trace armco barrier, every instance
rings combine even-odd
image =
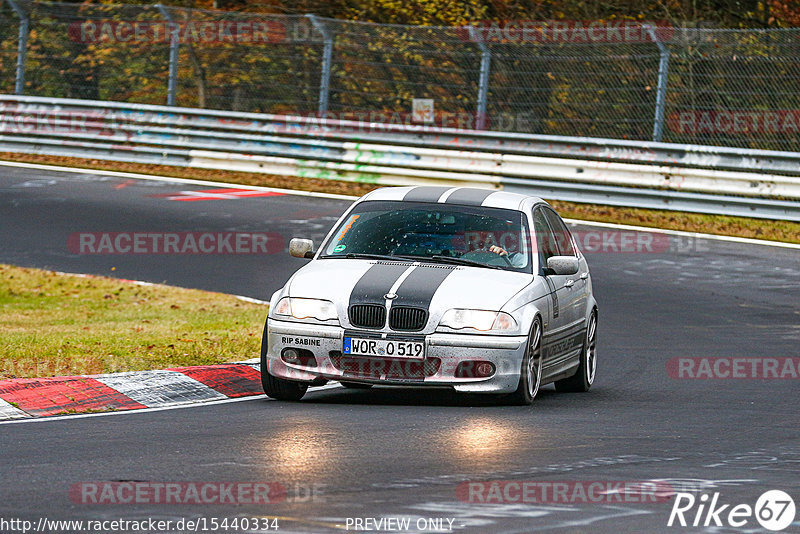
[[[793,153],[582,138],[553,137],[419,126],[219,111],[121,103],[0,95],[0,151],[29,153],[287,175],[393,185],[440,183],[517,190],[555,199],[800,221],[800,154]]]

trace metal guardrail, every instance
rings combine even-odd
[[[544,136],[334,120],[107,102],[0,95],[0,151],[29,153],[265,173],[393,185],[430,183],[465,184],[522,191],[554,199],[800,221],[800,154],[794,153],[597,139]]]
[[[481,16],[464,26],[418,26],[337,19],[311,15],[198,9],[163,4],[115,4],[107,2],[55,2],[36,0],[0,0],[0,65],[0,92],[21,95],[63,97],[269,113],[374,113],[411,118],[415,99],[430,100],[431,119],[445,126],[456,117],[470,128],[530,133],[800,151],[797,125],[800,113],[800,75],[800,29],[776,9],[773,28],[730,29],[672,25],[669,21],[599,20],[486,20]]]

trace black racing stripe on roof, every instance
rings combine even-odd
[[[408,191],[402,201],[433,202],[437,202],[440,197],[448,190],[452,189],[452,187],[437,186],[417,186]]]
[[[467,188],[458,189],[448,196],[445,202],[447,204],[458,204],[474,206],[481,206],[487,197],[495,192],[494,190]]]
[[[410,263],[397,264],[393,264],[376,263],[369,268],[356,283],[351,292],[349,305],[360,304],[374,304],[385,305],[385,296],[400,277],[411,265]]]
[[[392,306],[406,306],[419,307],[428,310],[435,294],[444,281],[455,269],[454,267],[420,265],[411,272],[400,285],[396,292],[398,296],[392,302]]]

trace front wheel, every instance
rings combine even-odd
[[[541,383],[542,371],[541,343],[542,339],[542,326],[540,318],[537,317],[534,321],[530,332],[525,355],[523,358],[518,389],[507,397],[510,405],[531,405],[537,394]]]
[[[556,390],[560,392],[587,392],[591,387],[595,378],[597,361],[596,356],[597,316],[597,311],[593,310],[588,322],[586,335],[582,349],[579,366],[577,372],[572,376],[555,382]]]
[[[265,323],[262,339],[261,356],[261,379],[263,390],[268,397],[278,400],[297,401],[304,397],[309,385],[281,379],[270,374],[268,370],[267,357],[268,346],[267,331],[267,327]]]

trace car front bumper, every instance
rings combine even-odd
[[[345,329],[338,326],[308,324],[270,319],[267,326],[268,345],[267,358],[268,372],[278,378],[309,383],[320,379],[377,384],[424,387],[454,387],[457,391],[479,393],[510,393],[517,389],[527,340],[526,336],[508,336],[434,333],[425,336],[426,360],[350,357],[342,354]],[[490,377],[455,376],[461,362],[491,362],[496,370]],[[296,365],[282,361],[281,354],[285,348],[297,348],[304,354],[313,354],[316,365]]]

